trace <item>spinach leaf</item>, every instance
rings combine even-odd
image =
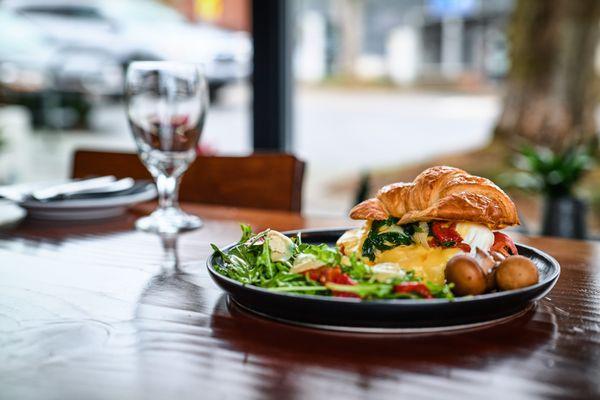
[[[380,233],[381,228],[393,225],[397,223],[399,219],[391,217],[386,220],[373,221],[371,228],[363,244],[362,251],[363,256],[367,257],[369,260],[374,261],[375,257],[375,250],[383,251],[392,249],[400,245],[409,245],[413,243],[412,235],[418,227],[418,224],[409,224],[402,226],[402,231],[389,231]]]
[[[416,232],[421,232],[424,230],[419,227],[419,223],[417,222],[413,223],[411,223],[402,225],[402,227],[405,233],[412,237]]]

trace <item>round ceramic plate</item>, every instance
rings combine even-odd
[[[560,271],[560,266],[554,258],[539,250],[525,245],[517,244],[517,248],[520,254],[531,259],[538,268],[540,279],[538,283],[529,287],[511,291],[497,292],[475,296],[459,297],[453,300],[441,299],[420,300],[404,299],[362,301],[358,299],[273,292],[268,290],[250,285],[245,285],[222,275],[215,270],[214,266],[223,261],[217,256],[211,256],[207,262],[208,270],[212,278],[222,289],[226,291],[233,301],[244,309],[275,320],[326,329],[364,332],[399,331],[405,330],[440,331],[480,326],[489,323],[505,321],[512,316],[521,314],[549,292],[557,281]],[[332,246],[346,229],[301,231],[304,243],[325,243]],[[294,236],[299,231],[285,232],[289,236]],[[235,244],[222,249],[226,252]]]
[[[27,211],[29,217],[38,219],[53,220],[87,220],[109,218],[121,215],[130,207],[138,203],[151,200],[155,198],[157,194],[154,184],[149,183],[140,190],[126,195],[101,197],[85,199],[78,199],[43,202],[33,200],[29,200],[17,203]]]
[[[11,228],[16,225],[25,217],[26,213],[24,210],[11,202],[7,200],[0,200],[0,229],[6,229]]]

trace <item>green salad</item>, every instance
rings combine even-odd
[[[250,226],[242,225],[242,236],[238,243],[226,253],[213,244],[214,255],[221,259],[221,263],[216,263],[215,268],[220,274],[246,285],[251,285],[277,292],[287,292],[300,294],[358,298],[363,299],[422,299],[439,298],[452,299],[451,284],[440,285],[422,281],[411,271],[406,271],[391,263],[368,265],[363,258],[355,254],[343,256],[338,249],[324,244],[313,244],[303,243],[300,235],[290,238],[274,230],[267,230],[254,234]]]

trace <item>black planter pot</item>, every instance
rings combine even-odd
[[[571,196],[563,197],[546,197],[544,201],[544,207],[542,229],[542,235],[581,239],[585,239],[587,235],[586,219],[587,205],[584,201]]]

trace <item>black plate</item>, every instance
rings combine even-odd
[[[403,299],[362,301],[358,299],[294,294],[277,292],[249,285],[244,285],[220,274],[214,269],[214,265],[221,262],[220,257],[210,257],[207,262],[209,272],[213,280],[226,292],[235,303],[243,308],[264,316],[281,321],[336,330],[370,331],[414,329],[434,330],[483,325],[490,321],[504,320],[511,316],[519,314],[532,307],[533,303],[547,294],[557,281],[560,271],[560,267],[557,261],[546,253],[528,246],[517,244],[518,253],[529,258],[537,265],[540,275],[540,280],[536,285],[516,290],[458,298],[451,300],[442,299],[416,300]],[[290,237],[302,231],[302,240],[306,243],[326,243],[333,246],[345,229],[311,230],[285,232]],[[235,244],[222,249],[226,252]]]

